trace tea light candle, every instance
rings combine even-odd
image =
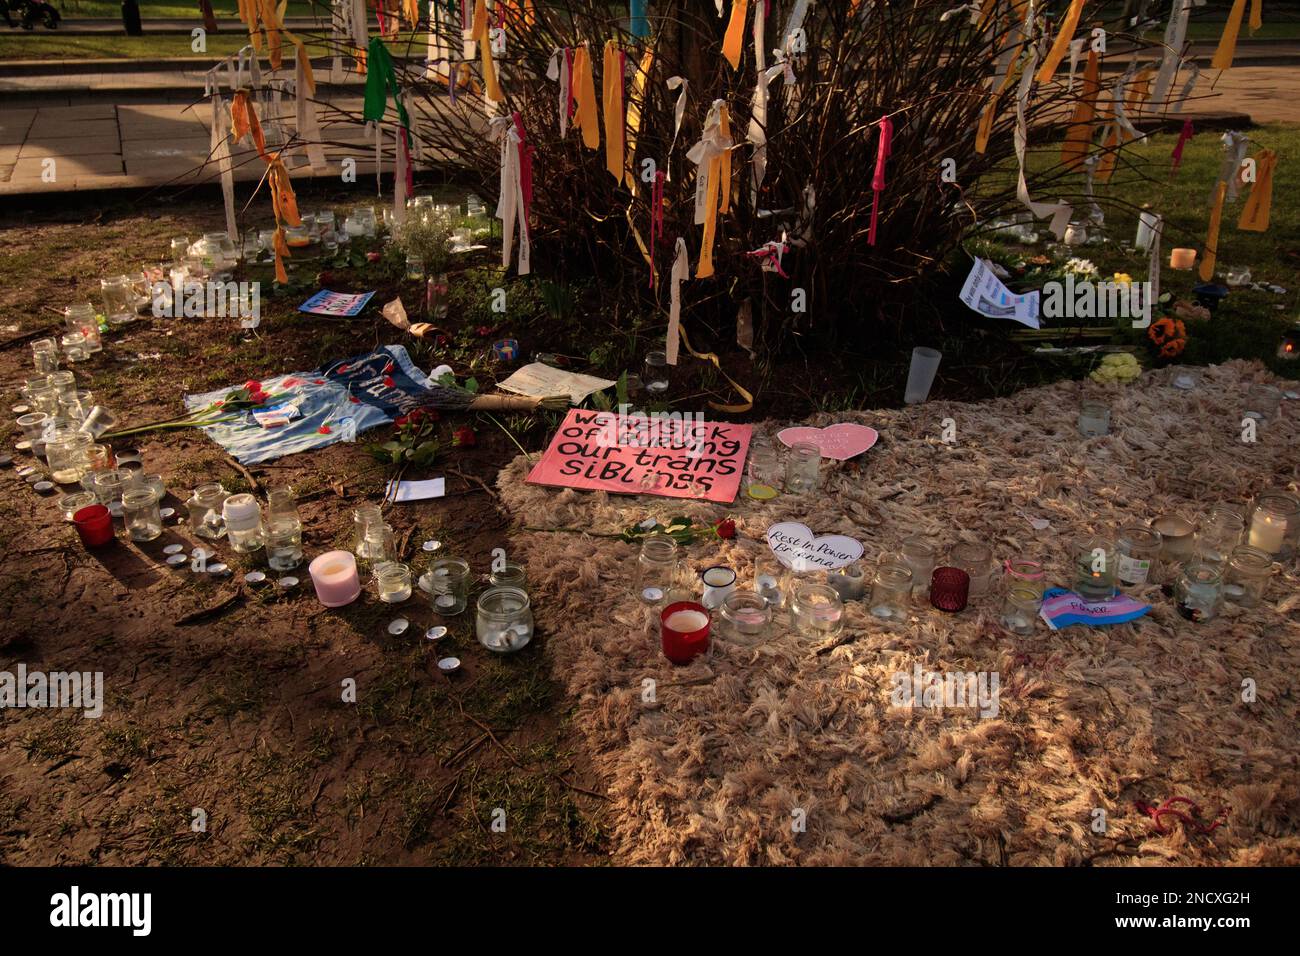
[[[355,556],[350,552],[338,550],[324,553],[313,560],[308,567],[319,600],[325,607],[340,607],[351,603],[359,597],[361,590]]]
[[[1176,248],[1171,251],[1170,260],[1170,267],[1177,270],[1190,270],[1194,267],[1196,255],[1196,250],[1191,248]]]
[[[1286,518],[1273,515],[1257,509],[1254,514],[1249,533],[1249,545],[1273,555],[1282,551],[1287,524]]]

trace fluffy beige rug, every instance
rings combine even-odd
[[[879,624],[861,604],[850,606],[848,631],[857,638],[827,653],[785,628],[759,647],[717,640],[711,658],[676,668],[667,662],[630,591],[637,548],[590,534],[518,531],[513,552],[526,559],[540,626],[559,679],[577,701],[579,722],[615,805],[615,859],[636,864],[827,864],[976,865],[1300,864],[1300,723],[1300,600],[1295,562],[1276,568],[1263,607],[1248,611],[1229,605],[1220,619],[1198,625],[1182,619],[1156,586],[1145,592],[1154,609],[1134,624],[1010,635],[999,626],[999,599],[988,597],[955,617],[917,606],[906,624]],[[523,525],[613,533],[646,516],[736,517],[741,538],[690,546],[692,565],[730,564],[747,583],[767,526],[785,519],[861,539],[869,564],[913,533],[991,543],[998,559],[1017,554],[1046,561],[1053,581],[1066,584],[1067,540],[1077,532],[1114,530],[1170,509],[1200,515],[1216,502],[1244,502],[1265,487],[1297,487],[1298,416],[1290,402],[1252,445],[1241,442],[1241,399],[1250,382],[1272,380],[1262,366],[1235,363],[1207,370],[1198,391],[1172,389],[1169,370],[1148,372],[1135,384],[1111,390],[1088,382],[1067,382],[983,404],[934,403],[902,410],[817,416],[810,425],[850,419],[876,427],[882,438],[861,463],[835,466],[818,496],[719,506],[545,488],[525,484],[526,462],[519,457],[498,478],[503,498]],[[904,709],[890,706],[891,676],[918,666],[928,671],[997,672],[1001,689],[998,715],[986,720],[970,709]],[[1135,805],[1189,797],[1207,819],[1226,807],[1225,823],[1208,835],[1165,815],[1166,836]],[[1111,436],[1083,441],[1074,428],[1080,400],[1102,396],[1114,408]],[[940,441],[947,417],[956,424],[956,445]],[[1258,687],[1254,703],[1242,701],[1245,680]],[[1048,519],[1051,528],[1035,532],[1027,517]],[[789,423],[768,423],[756,430],[771,433]]]

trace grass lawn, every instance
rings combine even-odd
[[[54,0],[54,4],[65,19],[118,19],[121,15],[121,6],[119,0]],[[139,0],[142,19],[191,18],[199,20],[198,3],[158,2],[154,0]],[[289,0],[286,16],[312,16],[314,9],[327,16],[331,5],[310,0]],[[213,0],[213,9],[220,21],[237,19],[238,4],[231,0]]]
[[[1231,358],[1257,358],[1284,374],[1294,376],[1295,367],[1278,361],[1274,353],[1282,331],[1300,317],[1300,209],[1289,199],[1300,186],[1300,169],[1282,160],[1275,171],[1270,229],[1263,234],[1238,230],[1237,222],[1248,191],[1243,189],[1238,200],[1225,205],[1218,246],[1216,283],[1227,266],[1248,266],[1254,280],[1286,288],[1285,295],[1245,288],[1233,291],[1210,322],[1188,323],[1189,340],[1182,361],[1194,364],[1216,363]],[[1221,154],[1220,132],[1208,131],[1197,134],[1185,148],[1183,162],[1176,176],[1169,177],[1169,157],[1177,138],[1174,134],[1158,135],[1130,148],[1129,167],[1119,166],[1110,184],[1096,188],[1098,199],[1146,204],[1165,217],[1163,248],[1162,290],[1184,299],[1200,281],[1196,272],[1181,272],[1168,269],[1169,250],[1178,246],[1205,249],[1211,190],[1217,176]],[[1079,248],[1077,255],[1095,262],[1104,277],[1121,271],[1140,281],[1147,278],[1146,256],[1131,249],[1137,226],[1137,211],[1106,209],[1105,233],[1108,241]],[[1261,147],[1271,148],[1284,158],[1300,152],[1300,125],[1272,124],[1251,129],[1252,155]],[[971,252],[985,251],[1004,264],[1043,253],[1045,247],[972,242]],[[1030,168],[1048,168],[1059,155],[1059,144],[1046,144],[1031,153]],[[1142,333],[1119,327],[1114,344],[1145,344]],[[1069,180],[1058,187],[1062,192],[1078,191],[1078,184]],[[1052,192],[1040,190],[1035,199],[1050,200]]]

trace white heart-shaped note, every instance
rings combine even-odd
[[[782,522],[769,527],[766,534],[767,543],[781,564],[797,572],[817,570],[837,570],[861,558],[864,552],[862,544],[855,539],[842,535],[816,535],[804,524],[797,522]]]

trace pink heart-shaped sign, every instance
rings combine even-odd
[[[880,433],[869,427],[851,423],[839,423],[823,428],[800,426],[784,429],[778,433],[778,437],[788,448],[797,443],[809,443],[818,447],[823,458],[842,461],[855,457],[870,449],[877,441]]]

